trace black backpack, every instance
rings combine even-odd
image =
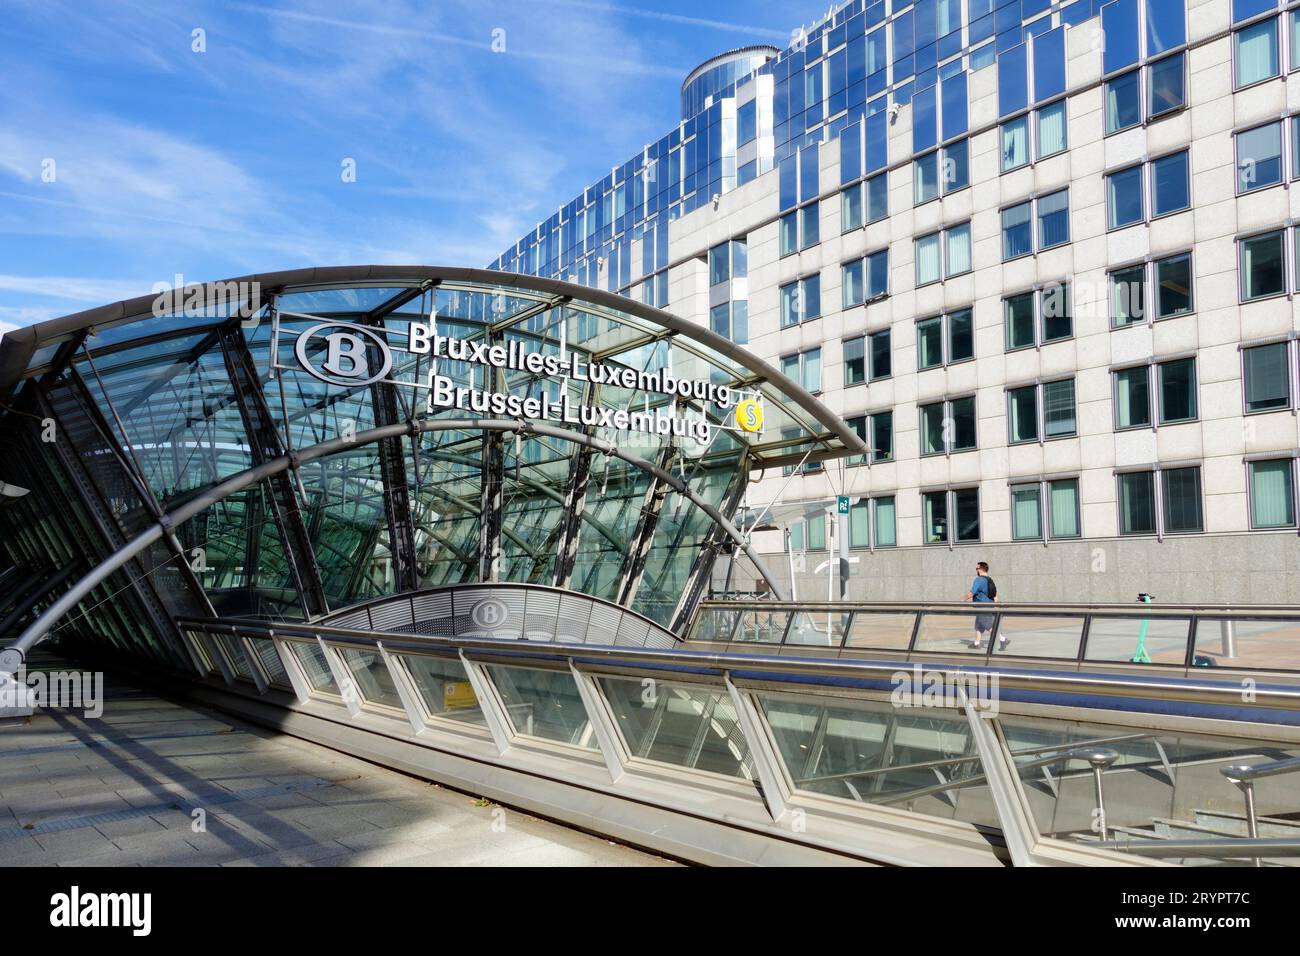
[[[995,581],[990,577],[987,578],[987,589],[988,597],[994,601],[997,597],[997,587]]]

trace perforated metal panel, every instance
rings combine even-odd
[[[395,630],[404,628],[413,622],[410,601],[404,597],[391,602],[375,605],[370,608],[371,627],[376,630]]]
[[[365,607],[355,611],[347,612],[328,618],[328,623],[332,626],[342,628],[371,629],[369,612]]]
[[[584,644],[611,646],[615,644],[621,617],[623,612],[617,608],[601,604],[593,604]]]
[[[587,633],[593,603],[580,595],[564,594],[560,599],[560,607],[556,627],[556,641],[563,643],[586,643]]]
[[[416,595],[412,599],[415,623],[413,632],[437,636],[451,636],[455,634],[451,593],[447,591],[440,591]]]
[[[673,647],[679,642],[675,636],[636,613],[577,593],[545,587],[513,584],[486,584],[469,586],[453,586],[374,602],[362,608],[343,611],[323,620],[321,625],[439,637],[461,637],[471,639],[516,640],[619,646]]]
[[[649,632],[650,625],[648,620],[623,612],[615,642],[616,646],[644,646]]]
[[[524,639],[551,642],[556,641],[557,623],[560,607],[560,596],[557,592],[542,590],[526,591],[526,606],[523,633]]]

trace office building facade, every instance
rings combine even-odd
[[[753,540],[802,597],[839,593],[826,558],[847,544],[851,571],[847,594],[862,599],[952,599],[964,593],[975,560],[988,560],[1010,600],[1129,601],[1140,590],[1172,603],[1300,601],[1296,484],[1300,371],[1293,295],[1300,281],[1290,183],[1300,172],[1300,11],[1267,1],[1128,0],[1067,2],[895,2],[845,5],[811,28],[798,28],[786,50],[725,54],[735,82],[687,94],[715,60],[696,70],[684,88],[682,124],[561,209],[492,264],[495,269],[566,278],[651,303],[741,343],[813,392],[863,436],[872,453],[823,466],[811,461],[755,475],[748,492],[749,513],[774,515],[777,531],[756,531]]]

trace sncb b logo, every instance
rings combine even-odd
[[[352,388],[367,385],[386,378],[392,366],[392,356],[386,341],[380,333],[373,329],[345,322],[326,322],[310,327],[299,334],[295,347],[295,354],[301,367],[314,377],[327,383]],[[374,347],[380,359],[378,369],[371,369],[369,349]],[[324,348],[310,355],[308,350],[313,341],[318,339],[324,341]]]
[[[470,615],[472,621],[477,627],[487,630],[491,630],[504,625],[509,617],[509,608],[502,602],[495,599],[489,599],[478,602],[472,609]]]

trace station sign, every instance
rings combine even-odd
[[[645,372],[620,363],[583,358],[570,351],[540,351],[519,338],[497,343],[484,339],[473,340],[438,333],[433,325],[412,321],[403,337],[387,330],[336,320],[319,321],[296,333],[281,326],[280,318],[318,319],[285,312],[274,315],[272,355],[279,357],[278,339],[281,334],[297,334],[293,353],[301,370],[326,383],[352,389],[383,382],[427,391],[427,411],[455,408],[479,415],[561,423],[685,438],[707,445],[734,412],[734,429],[755,434],[763,429],[763,407],[760,396],[746,396],[729,385],[675,376],[667,367]],[[591,382],[716,407],[721,424],[702,414],[692,417],[677,413],[680,406],[613,408],[574,401],[565,388],[555,396],[517,393],[468,385],[444,373],[446,362],[463,363],[491,370],[522,372],[543,379]],[[406,378],[394,378],[395,351],[414,358],[417,372]],[[494,381],[497,376],[483,375],[484,382]],[[422,369],[420,356],[431,359]]]

